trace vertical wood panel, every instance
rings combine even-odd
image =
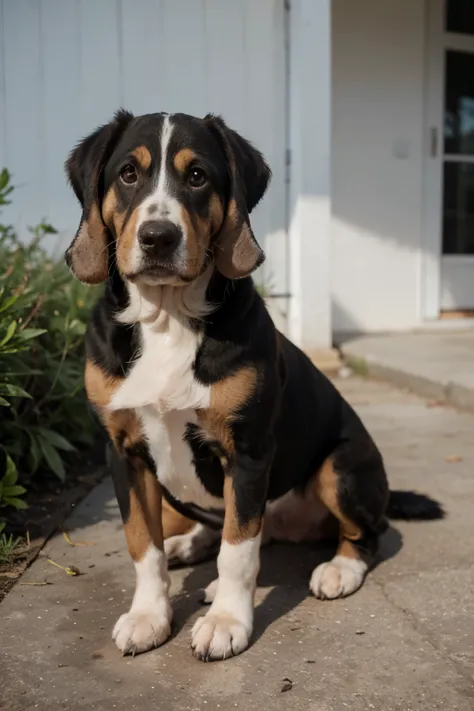
[[[121,104],[138,114],[159,111],[192,113],[201,116],[211,111],[223,115],[228,124],[248,138],[264,153],[275,174],[269,192],[252,217],[256,235],[268,255],[261,276],[275,291],[286,292],[286,237],[285,134],[286,98],[283,0],[271,0],[89,0],[0,0],[3,22],[0,61],[0,160],[12,170],[18,189],[9,215],[22,230],[45,216],[69,235],[76,229],[79,210],[65,180],[62,166],[69,150],[82,137],[110,118]]]
[[[162,70],[166,84],[165,98],[167,111],[189,113],[202,116],[207,112],[205,86],[205,46],[203,4],[202,0],[180,0],[177,4],[176,0],[162,0],[164,11],[163,42],[164,53]]]
[[[42,123],[40,119],[42,82],[40,42],[39,44],[40,21],[39,4],[31,0],[15,0],[15,2],[4,2],[3,9],[4,30],[3,34],[4,50],[4,85],[5,95],[4,116],[5,122],[4,133],[4,162],[13,175],[13,181],[16,187],[13,204],[4,209],[3,219],[13,223],[22,232],[27,234],[27,226],[41,218],[43,190],[42,177],[43,154],[41,138]]]
[[[41,0],[41,38],[44,78],[43,83],[42,110],[44,129],[44,148],[45,160],[43,168],[43,182],[45,186],[45,199],[42,212],[58,230],[64,230],[72,221],[74,216],[79,220],[80,211],[76,200],[66,182],[63,166],[69,152],[84,132],[90,128],[81,125],[80,120],[81,98],[79,90],[81,52],[78,4],[74,0]]]
[[[6,110],[5,103],[5,42],[4,38],[5,32],[4,14],[3,5],[4,0],[0,0],[0,170],[5,166],[5,155],[4,151],[6,130],[5,121],[6,116],[5,111]]]
[[[205,0],[204,5],[205,37],[206,54],[205,77],[206,102],[209,110],[222,115],[227,122],[240,132],[245,133],[245,81],[244,58],[245,38],[244,15],[244,2],[232,0]]]
[[[151,113],[167,110],[164,105],[165,73],[163,62],[163,3],[159,0],[134,0],[134,2],[123,2],[121,10],[122,16],[122,36],[124,100],[124,107],[139,115],[145,113]]]
[[[119,48],[120,15],[117,0],[102,0],[95,2],[88,0],[80,0],[80,24],[78,28],[80,35],[81,59],[79,88],[81,99],[80,124],[85,132],[110,119],[121,102],[121,84],[120,69],[122,64]]]
[[[286,273],[286,247],[285,150],[285,134],[286,130],[285,97],[284,8],[280,0],[260,0],[257,4],[250,0],[245,0],[245,51],[244,56],[245,78],[245,135],[262,151],[273,171],[273,177],[264,200],[258,205],[252,217],[255,231],[265,250],[267,257],[260,274],[266,286],[279,293],[287,292]]]

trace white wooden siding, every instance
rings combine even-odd
[[[221,114],[230,125],[255,143],[270,163],[274,176],[268,196],[255,212],[254,229],[268,256],[263,277],[275,292],[287,292],[286,190],[285,179],[286,95],[285,13],[283,0],[0,0],[0,165],[10,168],[16,188],[13,204],[5,210],[2,218],[14,223],[23,235],[27,227],[45,217],[61,231],[62,246],[75,230],[80,212],[64,179],[63,162],[77,140],[108,119],[120,105],[138,114],[157,111],[184,112],[201,115],[211,111]]]

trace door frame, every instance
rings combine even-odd
[[[461,35],[444,32],[444,23],[446,0],[427,0],[426,7],[425,78],[423,159],[423,217],[421,263],[421,317],[423,321],[440,319],[442,303],[442,233],[444,130],[443,126],[445,74],[444,49],[446,45],[453,49],[472,52],[472,38],[464,39]],[[467,256],[461,259],[474,262],[474,258]],[[452,261],[457,260],[454,254]]]
[[[437,320],[440,314],[441,288],[442,227],[442,149],[441,142],[443,134],[444,78],[444,69],[442,48],[444,27],[445,0],[427,0],[426,7],[425,80],[423,153],[423,222],[421,248],[421,320]]]

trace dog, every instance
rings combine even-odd
[[[251,638],[255,589],[262,541],[317,541],[330,534],[339,541],[335,557],[315,568],[308,586],[316,598],[333,599],[349,595],[362,585],[390,516],[432,519],[443,515],[439,503],[412,492],[390,492],[382,456],[358,416],[330,382],[293,343],[276,330],[251,276],[265,257],[252,231],[249,216],[266,191],[271,174],[262,154],[218,117],[159,113],[136,117],[121,109],[113,119],[80,142],[65,162],[68,179],[83,209],[78,231],[65,256],[73,275],[86,284],[105,283],[105,289],[93,312],[86,335],[85,386],[89,400],[106,429],[113,445],[112,472],[129,551],[136,570],[136,586],[131,608],[117,622],[112,635],[123,654],[144,652],[165,642],[170,635],[172,618],[167,560],[192,563],[218,549],[218,579],[205,592],[211,606],[192,628],[192,653],[201,660],[221,660],[245,651]]]

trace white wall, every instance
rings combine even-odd
[[[289,138],[292,158],[289,200],[289,281],[291,294],[288,325],[289,337],[312,354],[331,347],[330,258],[331,222],[330,172],[331,100],[331,0],[292,0],[290,17]]]
[[[331,274],[333,305],[333,326],[335,331],[380,331],[412,328],[419,323],[421,222],[422,218],[422,176],[425,0],[333,0],[333,51],[332,230]]]
[[[252,141],[264,154],[274,173],[267,195],[251,216],[254,229],[268,256],[259,274],[268,290],[282,294],[288,292],[287,255],[287,190],[285,174],[286,132],[286,16],[283,0],[143,0],[132,2],[105,0],[0,0],[0,171],[4,165],[12,172],[15,189],[10,207],[0,209],[0,220],[13,225],[22,237],[29,239],[28,226],[47,219],[61,232],[51,239],[52,250],[59,244],[58,255],[76,231],[81,211],[67,183],[62,165],[72,147],[99,124],[108,121],[120,105],[138,114],[155,111],[182,111],[201,116],[209,112],[221,113],[230,126]],[[278,300],[283,314],[273,311],[280,327],[284,327],[285,298]]]

